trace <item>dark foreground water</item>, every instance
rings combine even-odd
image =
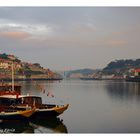
[[[37,120],[33,122],[6,121],[0,123],[0,133],[140,133],[140,83],[135,83],[120,81],[93,81],[71,80],[64,80],[60,82],[56,81],[52,82],[40,81],[36,83],[34,82],[20,82],[23,86],[22,91],[25,94],[41,95],[44,103],[66,104],[69,103],[70,105],[68,109],[61,115],[55,119],[41,120]],[[52,93],[54,96],[54,98],[46,96],[48,92]],[[41,92],[40,87],[42,87],[46,91],[45,93]]]

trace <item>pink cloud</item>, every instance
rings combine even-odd
[[[16,39],[24,39],[30,37],[30,34],[26,32],[14,31],[7,32],[9,31],[5,32],[0,32],[0,36],[5,37]]]
[[[114,46],[122,46],[127,44],[127,41],[119,40],[112,40],[108,42],[109,45]]]

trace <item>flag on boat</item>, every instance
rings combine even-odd
[[[50,92],[48,90],[47,96],[54,97],[54,95]]]

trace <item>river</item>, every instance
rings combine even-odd
[[[35,122],[18,122],[20,121],[12,122],[4,122],[0,123],[0,133],[140,133],[140,83],[134,83],[122,81],[112,81],[106,80],[97,81],[99,80],[94,81],[74,80],[63,80],[61,81],[49,81],[27,82],[19,82],[22,86],[22,93],[25,94],[38,95],[42,96],[43,102],[46,103],[65,104],[69,103],[69,108],[61,115],[58,118],[49,120],[38,120]],[[47,94],[49,92],[55,96],[53,97],[48,97]],[[44,94],[40,89],[41,86],[45,90]]]

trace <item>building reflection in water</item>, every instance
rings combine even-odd
[[[40,87],[44,88],[46,91],[52,91],[53,85],[52,83],[55,83],[57,81],[44,81],[46,82],[42,81],[23,81],[19,82],[19,83],[21,86],[22,84],[21,93],[27,95],[25,94],[38,95],[40,92],[42,94],[41,88]]]
[[[68,133],[67,130],[66,126],[64,125],[62,120],[59,118],[46,118],[48,119],[34,120],[29,121],[11,120],[1,120],[0,125],[0,133],[35,133],[35,130],[38,130],[39,133],[45,133],[44,129],[48,129],[54,133]]]
[[[135,100],[140,101],[140,83],[132,82],[134,83],[130,82],[127,82],[123,81],[125,82],[121,81],[123,82],[119,81],[121,82],[108,81],[106,85],[105,83],[105,89],[107,90],[107,94],[111,97],[117,99],[124,100],[128,100],[137,99]]]

